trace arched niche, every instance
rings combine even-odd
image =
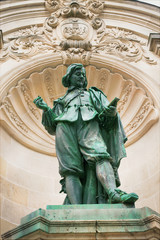
[[[65,73],[67,68],[63,63],[61,57],[57,55],[46,55],[46,57],[40,60],[36,58],[20,66],[15,70],[17,74],[13,72],[5,76],[6,87],[4,87],[2,94],[3,95],[2,104],[0,109],[1,115],[0,119],[2,125],[10,135],[29,148],[48,155],[55,155],[55,137],[48,134],[45,130],[41,123],[41,118],[42,112],[33,104],[33,99],[39,95],[52,107],[54,100],[64,95],[66,89],[62,86],[61,81],[62,77]],[[148,87],[151,80],[144,74],[142,79],[141,76],[141,72],[137,69],[132,68],[123,62],[118,62],[111,58],[109,59],[101,58],[97,60],[97,56],[93,55],[89,65],[86,68],[88,83],[88,88],[94,86],[102,90],[107,96],[110,101],[115,97],[119,97],[120,99],[117,109],[120,114],[124,128],[126,132],[128,139],[126,147],[140,139],[158,119],[157,100],[152,93],[152,88]]]

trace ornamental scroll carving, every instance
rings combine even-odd
[[[149,56],[149,52],[147,48],[147,42],[132,32],[119,28],[110,28],[106,25],[105,20],[101,16],[105,7],[103,1],[97,0],[91,0],[85,1],[81,0],[77,1],[51,0],[45,0],[46,9],[52,14],[44,22],[43,26],[32,26],[26,29],[22,29],[9,35],[7,39],[5,39],[5,43],[0,53],[0,61],[4,60],[10,57],[16,59],[17,61],[34,56],[37,54],[52,53],[60,55],[63,59],[63,64],[70,64],[77,61],[82,63],[85,65],[89,65],[90,57],[96,54],[106,57],[109,55],[113,55],[119,59],[129,62],[136,62],[143,60],[150,64],[156,64],[156,61]]]
[[[41,123],[41,111],[35,109],[32,100],[40,94],[51,108],[53,105],[53,101],[63,95],[66,91],[64,87],[62,87],[61,81],[62,77],[66,71],[66,67],[64,65],[60,65],[56,68],[46,68],[43,72],[37,73],[39,72],[32,73],[30,77],[19,81],[17,85],[11,89],[8,95],[3,99],[0,111],[0,120],[4,128],[18,140],[25,145],[39,152],[51,155],[55,155],[55,148],[53,138],[44,129]],[[146,94],[144,90],[136,85],[134,81],[130,79],[126,79],[121,75],[117,73],[111,73],[108,69],[104,68],[97,69],[95,66],[90,65],[86,67],[88,83],[88,87],[95,86],[101,89],[108,97],[110,101],[116,96],[120,98],[117,108],[122,120],[122,122],[128,138],[127,145],[131,144],[138,140],[158,119],[158,114],[151,99]]]

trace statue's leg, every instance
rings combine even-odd
[[[69,199],[68,196],[68,194],[64,200],[63,205],[70,205],[71,204]]]
[[[82,185],[80,180],[78,176],[73,175],[69,175],[65,177],[65,181],[66,189],[67,194],[72,205],[73,204],[82,204]]]
[[[102,161],[104,160],[97,162],[96,167],[97,178],[98,178],[105,190],[109,195],[109,192],[115,189],[116,187],[116,185],[114,173],[113,169],[109,161],[107,160]]]
[[[96,199],[97,193],[97,182],[95,168],[94,166],[91,166],[87,164],[86,174],[87,174],[86,178],[86,182],[84,187],[83,198],[83,204],[95,204],[97,203]]]
[[[96,165],[96,169],[97,177],[101,183],[103,187],[107,193],[109,198],[109,201],[110,203],[115,202],[115,203],[122,202],[119,194],[115,191],[116,187],[116,184],[114,172],[112,167],[109,161],[110,160],[100,160],[102,161],[98,161]]]
[[[109,202],[112,203],[133,203],[138,199],[138,195],[134,193],[127,194],[127,193],[120,190],[121,189],[116,189],[116,185],[114,173],[113,169],[109,161],[107,160],[103,160],[98,162],[97,161],[96,169],[97,177],[101,183],[107,193],[109,197]]]
[[[76,122],[73,123],[61,122],[57,124],[56,133],[56,149],[57,157],[59,161],[59,171],[61,175],[65,178],[65,189],[67,193],[69,200],[71,204],[81,204],[82,202],[82,184],[79,178],[84,176],[84,172],[83,159],[81,153],[80,153],[77,139],[76,128]]]
[[[86,162],[91,162],[96,163],[96,171],[97,177],[104,189],[108,195],[110,204],[111,203],[134,203],[138,198],[137,194],[132,193],[128,194],[116,188],[116,184],[114,172],[110,162],[112,159],[110,155],[107,151],[107,147],[101,135],[101,130],[100,132],[99,126],[95,119],[91,121],[85,122],[81,121],[80,127],[78,129],[78,134],[77,134],[79,145],[80,150]],[[92,189],[92,185],[88,178],[88,187],[90,184],[90,189]],[[85,188],[85,192],[87,191]]]
[[[78,136],[79,147],[84,159],[85,159],[87,165],[89,166],[96,165],[96,162],[101,159],[106,159],[110,157],[111,158],[108,152],[105,144],[102,138],[98,123],[95,119],[91,121],[84,122],[82,121],[80,122],[77,136]],[[94,167],[94,172],[93,169],[89,167],[85,172],[86,179],[85,188],[84,186],[83,202],[85,203],[92,204],[97,203],[97,198],[95,197],[99,197],[97,191],[97,183],[96,168],[98,167]]]

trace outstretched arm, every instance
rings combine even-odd
[[[46,111],[50,109],[48,106],[43,100],[39,95],[38,97],[34,99],[33,104],[34,102],[37,107],[38,108],[44,110],[42,111]]]
[[[55,133],[56,126],[55,122],[55,118],[57,117],[55,113],[52,110],[43,100],[39,95],[38,97],[33,100],[35,101],[33,101],[38,108],[43,110],[42,119],[42,123],[45,128],[48,132],[49,134],[54,135]]]

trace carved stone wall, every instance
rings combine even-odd
[[[1,99],[0,111],[1,135],[1,165],[2,191],[1,202],[2,216],[1,220],[3,233],[19,223],[21,217],[40,207],[44,208],[48,204],[62,204],[64,196],[59,194],[60,186],[58,182],[60,178],[58,174],[58,164],[55,153],[54,137],[49,136],[41,125],[41,112],[34,105],[32,101],[37,95],[41,95],[51,107],[53,101],[64,94],[66,90],[61,84],[61,79],[65,72],[68,65],[74,62],[80,62],[85,65],[87,73],[88,87],[95,86],[102,90],[111,101],[115,96],[120,98],[118,109],[129,140],[126,146],[128,157],[122,161],[120,168],[120,175],[122,182],[122,188],[127,191],[138,192],[140,199],[135,206],[140,207],[147,206],[159,212],[159,109],[159,57],[147,46],[150,33],[159,33],[159,9],[153,6],[132,1],[108,1],[93,0],[83,1],[44,0],[32,1],[15,0],[11,1],[1,1],[1,19],[3,35],[3,41],[1,41],[0,60],[0,78]]]
[[[10,57],[18,60],[27,58],[43,52],[59,53],[62,57],[64,64],[70,64],[73,62],[81,62],[85,65],[89,64],[90,57],[95,53],[104,55],[106,58],[109,55],[113,55],[124,61],[132,62],[136,62],[143,60],[151,64],[156,64],[156,60],[150,56],[149,52],[146,47],[147,41],[132,31],[119,27],[108,26],[106,19],[101,16],[110,6],[109,3],[100,0],[76,1],[56,1],[45,0],[46,9],[50,12],[50,16],[46,18],[42,26],[33,25],[27,28],[23,28],[8,35],[1,52],[1,59],[2,61]]]

